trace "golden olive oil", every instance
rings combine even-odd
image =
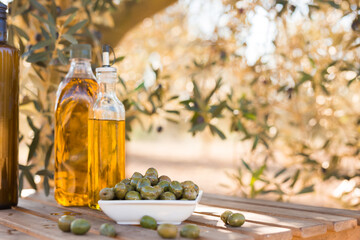
[[[19,106],[18,102],[19,90],[19,57],[18,50],[7,44],[6,13],[6,6],[0,2],[0,209],[10,208],[17,205],[18,201],[18,166],[19,124]]]
[[[89,207],[95,209],[99,209],[99,205],[97,203],[99,199],[99,193],[102,188],[108,187],[112,187],[125,178],[125,120],[107,120],[89,119],[88,130],[89,128],[89,162],[88,166],[89,178],[88,186],[89,194]]]
[[[56,106],[55,119],[55,198],[58,203],[64,206],[84,206],[88,204],[88,148],[88,117],[89,109],[96,98],[98,87],[96,80],[83,78],[70,78],[63,81],[59,87]]]

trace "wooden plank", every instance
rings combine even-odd
[[[350,229],[339,232],[330,232],[324,235],[315,237],[307,238],[304,240],[359,240],[360,238],[360,228],[359,226],[354,229]],[[292,240],[303,240],[302,238],[298,238],[296,237]]]
[[[230,229],[231,231],[243,233],[252,236],[257,240],[288,240],[292,239],[292,234],[290,230],[285,228],[273,227],[249,222],[245,222],[241,227],[231,227],[224,224],[218,217],[207,215],[198,214],[194,213],[188,220],[189,221],[198,224],[217,227],[219,228]]]
[[[265,225],[287,228],[291,229],[293,236],[301,237],[305,238],[319,235],[327,233],[327,227],[325,223],[318,222],[309,220],[296,219],[285,217],[271,216],[243,211],[240,211],[245,217],[246,221],[254,223],[257,223]],[[195,211],[197,213],[210,215],[219,217],[226,210],[230,210],[234,212],[239,212],[233,209],[227,208],[222,208],[209,206],[200,204],[197,207]]]
[[[33,237],[25,234],[25,233],[18,231],[15,229],[11,228],[1,225],[0,226],[0,239],[3,240],[20,240],[18,239],[25,240],[34,240],[37,239]]]
[[[1,224],[7,227],[15,229],[26,234],[42,240],[52,239],[59,240],[67,239],[71,240],[72,239],[76,239],[76,236],[70,233],[65,233],[61,231],[54,231],[54,229],[57,229],[57,224],[53,221],[43,218],[12,209],[8,210],[2,210],[2,214],[0,218],[0,224]],[[90,233],[86,233],[86,239],[107,239],[107,238]]]
[[[305,212],[300,210],[287,209],[281,208],[256,205],[227,200],[220,201],[216,199],[206,198],[208,197],[203,197],[200,203],[203,204],[213,206],[218,206],[226,208],[231,208],[236,209],[241,211],[245,211],[259,213],[272,216],[290,217],[296,219],[310,219],[323,222],[327,224],[328,230],[337,232],[349,229],[355,228],[357,224],[357,220],[353,218],[338,216],[327,214],[309,212]]]
[[[289,209],[299,210],[313,212],[328,214],[347,217],[356,218],[359,226],[360,224],[360,211],[344,209],[331,208],[314,206],[306,205],[291,203],[271,201],[258,199],[249,199],[231,196],[227,196],[214,194],[205,193],[202,195],[206,198],[216,199],[221,201],[224,200],[234,201],[243,203],[247,203],[256,205],[265,206],[275,207]]]
[[[79,217],[86,219],[91,223],[92,227],[96,232],[99,229],[100,225],[107,222],[113,224],[116,230],[120,234],[116,237],[119,239],[157,239],[159,238],[156,231],[142,228],[138,226],[118,225],[100,211],[92,210],[86,207],[65,207],[55,204],[53,200],[48,201],[44,201],[37,199],[35,200],[30,198],[28,199],[19,199],[19,206],[22,210],[30,213],[36,215],[56,221],[61,215],[66,214],[79,215]],[[250,240],[254,239],[253,237],[227,230],[223,231],[218,231],[212,227],[201,226],[201,236],[205,239],[231,239]]]

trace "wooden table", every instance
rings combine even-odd
[[[264,239],[273,240],[302,239],[315,240],[360,240],[360,211],[356,211],[308,206],[260,200],[246,199],[209,194],[205,194],[192,216],[182,224],[190,223],[197,224],[201,229],[201,239],[219,239],[260,240]],[[18,206],[12,209],[0,211],[0,240],[7,240],[19,239],[23,240],[34,239],[110,239],[99,235],[98,229],[102,223],[114,223],[118,234],[117,239],[161,239],[154,230],[145,229],[138,226],[129,226],[117,225],[100,211],[92,210],[86,207],[63,207],[57,204],[52,196],[46,198],[41,192],[19,200]],[[70,213],[91,221],[92,229],[84,236],[76,236],[69,233],[63,233],[56,227],[59,216]],[[242,227],[236,228],[225,226],[218,216],[227,209],[239,211],[245,215],[246,222]]]

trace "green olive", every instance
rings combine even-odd
[[[126,193],[128,192],[128,188],[126,184],[119,182],[121,183],[116,184],[114,188],[115,195],[117,199],[121,200],[125,198]]]
[[[116,232],[115,228],[112,224],[106,223],[105,223],[101,225],[99,230],[100,234],[101,235],[109,237],[115,237],[117,235]]]
[[[159,182],[162,181],[166,181],[170,183],[171,183],[171,179],[167,176],[165,175],[163,175],[159,177]]]
[[[156,200],[158,196],[158,192],[156,188],[152,186],[144,186],[146,187],[142,187],[140,192],[141,196],[142,199],[147,200]]]
[[[184,201],[188,201],[189,199],[182,197],[184,198],[178,199]]]
[[[143,178],[132,178],[130,184],[134,189],[136,189],[137,184],[140,180],[141,179]]]
[[[131,179],[138,178],[143,178],[143,175],[142,174],[138,172],[134,172],[131,178]]]
[[[132,191],[136,190],[135,189],[135,187],[129,184],[130,185],[126,185],[127,189],[127,192]]]
[[[160,197],[161,200],[176,200],[176,196],[171,192],[165,192],[161,194]]]
[[[222,221],[226,224],[227,224],[227,220],[230,215],[234,213],[233,212],[228,210],[224,212],[223,212],[220,217]]]
[[[181,198],[181,197],[183,193],[183,189],[181,185],[178,181],[172,181],[170,184],[169,188],[170,192],[174,193],[177,199]]]
[[[158,226],[157,231],[159,235],[163,238],[167,238],[168,239],[172,238],[176,238],[178,229],[177,228],[175,225],[171,224],[162,224]]]
[[[114,191],[114,189],[112,188],[104,188],[99,192],[99,196],[101,200],[113,200],[115,196]]]
[[[195,184],[191,181],[185,181],[181,183],[181,186],[185,189],[192,188],[190,189],[195,189]]]
[[[145,174],[145,176],[148,175],[152,174],[150,175],[155,175],[157,179],[158,177],[158,173],[156,169],[154,168],[151,168],[147,169],[147,170]]]
[[[161,186],[157,185],[155,185],[154,188],[156,189],[157,193],[157,199],[164,191],[164,190]]]
[[[122,180],[121,179],[120,183],[125,183],[123,184],[129,185],[131,180],[132,179],[126,178]]]
[[[198,195],[199,193],[199,189],[198,185],[195,184],[195,188],[194,188],[197,193]]]
[[[71,227],[71,232],[77,235],[82,235],[86,234],[89,230],[91,226],[89,222],[87,220],[83,219],[77,219],[73,221],[72,220]]]
[[[245,217],[240,213],[234,213],[232,214],[228,217],[227,222],[230,226],[237,227],[238,227],[242,226],[245,222]]]
[[[141,200],[141,197],[139,192],[135,191],[130,191],[126,193],[125,200]]]
[[[151,186],[151,183],[149,179],[147,178],[143,178],[141,179],[137,182],[136,189],[139,193],[141,189],[141,188],[145,186]]]
[[[195,200],[197,196],[197,192],[194,189],[190,188],[186,188],[185,190],[184,188],[183,197],[188,199],[189,200]]]
[[[64,215],[60,217],[58,221],[58,225],[59,229],[60,229],[64,232],[70,232],[70,228],[71,222],[75,220],[75,217],[70,215]]]
[[[169,191],[170,182],[163,180],[159,182],[158,185],[159,186],[163,189],[164,192]]]
[[[193,224],[185,224],[180,231],[180,236],[186,238],[193,238],[191,239],[199,238],[200,234],[200,230],[198,226]]]
[[[157,227],[157,223],[155,219],[149,216],[146,216],[146,215],[142,217],[140,221],[140,225],[144,228],[153,229],[155,230]]]
[[[145,178],[148,178],[150,181],[152,186],[156,185],[158,182],[158,177],[154,174],[149,174],[145,175]]]

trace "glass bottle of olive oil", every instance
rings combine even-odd
[[[111,187],[125,178],[125,110],[123,105],[116,96],[115,87],[117,76],[117,69],[109,66],[109,46],[105,45],[103,51],[103,67],[96,68],[96,75],[100,85],[98,96],[92,108],[89,112],[89,153],[88,176],[89,202],[89,207],[95,209],[99,209],[98,201],[99,199],[99,192],[102,188]]]
[[[91,56],[91,46],[87,44],[79,44],[71,46],[70,57],[71,64],[70,69],[64,80],[60,84],[57,93],[55,111],[55,198],[58,203],[64,206],[86,206],[88,202],[88,119],[89,110],[96,99],[98,88],[98,84],[92,71],[90,62]]]
[[[10,208],[12,206],[16,206],[18,202],[18,143],[19,109],[18,101],[19,91],[19,55],[17,49],[7,44],[6,13],[7,6],[0,2],[0,209]]]

